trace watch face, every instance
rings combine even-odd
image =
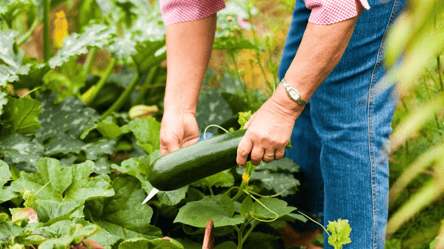
[[[296,100],[297,99],[299,98],[298,92],[297,94],[292,88],[289,92],[292,98]]]

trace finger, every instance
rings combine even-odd
[[[262,160],[262,159],[264,156],[264,149],[257,146],[255,147],[253,143],[253,148],[251,154],[251,163],[256,166],[259,165]]]
[[[184,142],[181,148],[184,147],[195,144],[199,139],[199,137],[192,139],[188,141]]]
[[[179,143],[179,141],[173,137],[170,136],[170,137],[165,138],[161,140],[161,148],[163,148],[163,150],[161,150],[161,153],[162,155],[164,155],[172,152],[179,149],[180,148]],[[164,154],[162,154],[162,153],[166,153]]]
[[[236,160],[238,165],[242,168],[244,168],[247,162],[248,155],[249,155],[253,146],[253,144],[251,140],[246,136],[245,135],[239,144],[237,152],[237,156]]]
[[[286,151],[285,147],[281,147],[283,148],[276,150],[274,160],[278,160],[284,157],[285,153],[285,149]]]
[[[262,160],[267,163],[271,162],[275,157],[275,153],[274,151],[270,149],[266,149],[264,153],[264,155]]]

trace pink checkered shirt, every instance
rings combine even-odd
[[[161,0],[160,5],[163,19],[166,26],[175,23],[200,19],[210,16],[222,9],[225,8],[224,0]],[[367,0],[305,0],[306,6],[307,8],[312,10],[309,19],[310,23],[325,25],[335,23],[352,18],[357,15],[356,2],[358,3],[358,9],[369,9],[370,7]]]

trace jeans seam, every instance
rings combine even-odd
[[[373,135],[372,114],[373,103],[374,97],[372,93],[373,87],[375,83],[376,73],[382,63],[384,46],[386,42],[385,38],[391,25],[398,6],[399,0],[395,0],[392,9],[391,13],[378,50],[377,58],[372,74],[368,100],[368,120],[369,142],[369,151],[371,167],[372,194],[373,218],[373,227],[372,232],[373,248],[377,249],[377,233],[378,235],[377,226],[378,221],[377,218],[377,211],[376,209],[377,205],[376,186],[376,182],[375,167],[376,167],[373,148],[374,139]]]

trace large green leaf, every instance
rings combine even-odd
[[[274,160],[268,163],[262,162],[255,168],[256,171],[269,170],[275,172],[279,172],[288,171],[292,173],[295,172],[299,172],[299,165],[294,162],[291,158],[284,157],[278,160]]]
[[[109,116],[102,122],[99,122],[96,127],[98,131],[102,134],[102,136],[113,139],[116,139],[124,133],[120,127],[115,123],[109,120],[113,117]]]
[[[8,122],[9,127],[1,129],[1,134],[6,135],[17,133],[24,135],[31,133],[35,133],[37,128],[42,128],[38,119],[38,118],[42,113],[40,106],[41,105],[39,101],[28,96],[23,98],[16,98],[8,97],[8,103],[4,109],[4,114],[3,118]]]
[[[135,238],[137,239],[132,239],[124,241],[119,245],[119,249],[184,249],[183,245],[179,242],[171,238],[170,237],[170,241],[159,238],[157,239],[151,240],[140,238]]]
[[[111,167],[116,169],[121,172],[125,174],[131,175],[137,178],[141,183],[143,188],[147,194],[153,189],[152,185],[147,181],[147,171],[150,164],[160,157],[160,151],[156,149],[155,153],[137,158],[131,158],[126,160],[121,163],[121,166],[114,164]],[[185,198],[189,185],[183,187],[176,190],[170,191],[159,191],[157,194],[160,203],[167,205],[174,205],[178,204],[181,200]]]
[[[96,160],[98,159],[100,155],[109,155],[113,153],[115,144],[116,144],[116,141],[112,139],[101,139],[95,142],[89,143],[88,143],[82,146],[81,149],[85,152],[87,160]]]
[[[101,228],[93,224],[83,225],[84,224],[79,224],[74,221],[63,220],[51,225],[48,227],[40,227],[35,229],[32,233],[37,233],[45,235],[46,238],[52,238],[42,243],[39,247],[43,249],[64,248],[69,248],[71,244],[76,244],[80,243],[83,239],[98,233],[101,231]]]
[[[229,169],[224,171],[223,171],[213,175],[209,176],[198,181],[192,183],[192,186],[202,187],[203,186],[214,187],[212,186],[219,187],[230,187],[234,185],[234,178]]]
[[[8,187],[4,187],[5,184],[10,180],[12,175],[9,169],[9,167],[4,161],[0,160],[0,203],[2,203],[14,198],[18,196]]]
[[[16,74],[18,78],[18,80],[14,81],[13,84],[15,89],[25,88],[32,89],[36,87],[41,85],[42,80],[46,74],[50,71],[50,67],[47,64],[43,63],[29,63],[24,66],[22,66],[30,69],[21,73],[17,72]]]
[[[147,74],[151,68],[158,65],[166,59],[166,49],[165,40],[160,41],[145,41],[136,47],[137,51],[132,57],[137,67],[138,73],[141,75]]]
[[[289,195],[295,194],[300,184],[299,180],[295,179],[292,174],[284,174],[284,171],[293,172],[299,172],[299,166],[292,159],[284,157],[284,158],[267,163],[261,162],[253,171],[251,175],[251,180],[261,181],[264,187],[269,190],[272,190],[276,193],[282,193],[281,195],[285,197]],[[246,169],[236,168],[236,172],[241,175],[245,172]]]
[[[219,195],[210,197],[206,196],[200,201],[188,202],[185,206],[181,207],[177,216],[173,223],[179,222],[188,225],[202,228],[206,227],[208,220],[212,219],[215,227],[232,226],[243,223],[245,220],[243,216],[237,215],[233,216],[235,211],[234,204],[228,196],[224,194]]]
[[[153,214],[153,212],[150,206],[141,204],[146,195],[145,190],[142,189],[139,181],[130,175],[121,175],[113,181],[112,186],[116,194],[109,198],[100,199],[86,202],[85,215],[90,218],[98,225],[112,234],[122,239],[141,238],[153,239],[162,237],[162,233],[160,229],[149,224]]]
[[[110,39],[116,35],[115,29],[110,28],[105,25],[94,24],[93,26],[87,27],[85,31],[81,34],[74,33],[69,36],[64,38],[63,43],[62,49],[58,51],[57,55],[53,57],[48,61],[49,65],[52,69],[58,66],[60,66],[64,63],[69,61],[70,57],[74,56],[88,53],[88,49],[92,47],[96,47],[101,48],[108,43]]]
[[[269,190],[273,190],[276,193],[282,193],[281,195],[285,197],[289,195],[295,194],[298,188],[297,188],[300,184],[299,180],[295,179],[293,175],[291,174],[277,173],[273,173],[267,170],[262,171],[253,171],[251,176],[251,180],[258,180],[262,182],[264,187]]]
[[[31,205],[31,206],[37,213],[39,222],[43,223],[47,226],[55,223],[62,220],[66,220],[71,219],[75,217],[84,217],[83,213],[84,203],[77,201],[65,201],[61,202],[53,200],[41,200]]]
[[[160,202],[163,204],[172,206],[177,204],[183,199],[184,199],[188,190],[189,185],[187,185],[183,187],[176,190],[170,191],[159,191],[157,194],[157,196]]]
[[[10,239],[21,234],[22,233],[24,229],[21,227],[13,223],[9,222],[4,222],[6,223],[0,223],[0,244],[1,246],[1,242],[7,242],[9,238]]]
[[[16,163],[25,162],[33,166],[36,164],[38,159],[42,156],[43,150],[43,146],[35,140],[33,140],[24,137],[17,133],[4,137],[0,137],[0,153],[3,153],[5,156],[5,161],[9,161],[12,163]]]
[[[0,63],[4,63],[5,65],[0,64],[0,86],[4,86],[8,82],[12,82],[18,80],[18,75],[23,74],[25,75],[28,74],[32,64],[22,65],[22,59],[24,55],[23,50],[19,49],[15,52],[14,50],[15,38],[18,34],[18,32],[14,30],[11,30],[6,32],[0,32]]]
[[[264,219],[272,219],[276,218],[276,215],[268,210],[264,207],[265,206],[272,211],[276,213],[279,217],[289,214],[293,211],[297,209],[297,208],[289,206],[288,206],[287,202],[284,201],[276,198],[265,198],[265,197],[258,200],[264,205],[264,206],[258,203],[257,201],[253,203],[253,206],[251,211],[251,215],[257,218]]]
[[[137,144],[145,150],[149,154],[156,150],[160,147],[160,124],[154,117],[149,117],[144,119],[137,118],[133,120],[127,125],[121,127],[122,131],[126,133],[132,131],[138,140]]]
[[[223,242],[217,245],[216,246],[214,249],[234,249],[238,248],[236,243],[233,241],[226,241],[224,242]]]
[[[97,123],[99,119],[99,116],[95,110],[91,108],[85,107],[85,105],[80,99],[72,97],[68,97],[64,99],[58,104],[52,104],[57,99],[57,95],[51,92],[45,92],[38,98],[42,104],[41,108],[44,112],[39,118],[42,129],[37,129],[36,140],[45,145],[45,155],[53,155],[59,153],[67,154],[72,152],[79,153],[85,144],[84,142],[78,139],[79,135],[85,130]]]
[[[103,197],[114,196],[114,191],[110,184],[110,178],[106,175],[100,175],[96,177],[89,177],[93,170],[95,164],[91,161],[87,161],[83,163],[70,166],[62,169],[61,164],[58,160],[51,158],[41,158],[36,165],[38,173],[23,173],[20,178],[12,183],[11,187],[13,191],[24,193],[25,187],[35,193],[40,190],[36,195],[36,199],[47,200],[53,200],[61,202],[66,201],[83,201]]]
[[[136,42],[132,39],[131,35],[132,34],[128,32],[124,32],[123,37],[118,37],[114,39],[113,40],[111,44],[107,46],[107,51],[111,52],[115,58],[121,60],[128,63],[125,64],[129,64],[132,60],[131,56],[137,52],[136,47]]]

